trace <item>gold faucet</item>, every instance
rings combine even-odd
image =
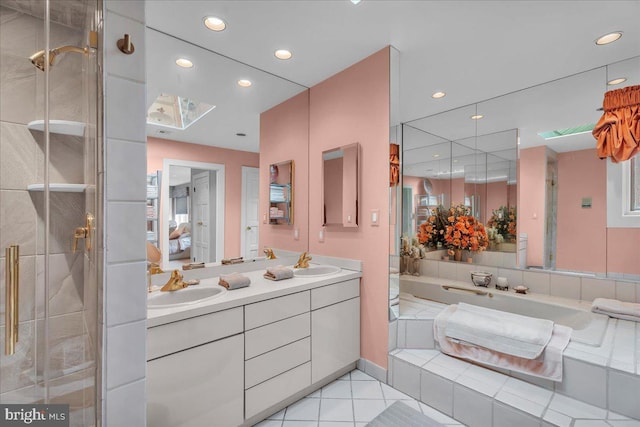
[[[170,291],[174,291],[186,288],[190,285],[183,281],[183,277],[179,270],[174,270],[171,274],[169,281],[159,290],[165,292]]]
[[[299,258],[298,262],[294,265],[294,268],[308,268],[309,266],[309,261],[313,258],[309,256],[308,256],[307,252],[304,252]]]
[[[263,252],[265,253],[267,261],[268,260],[277,259],[276,255],[274,254],[273,249],[269,248],[265,248]]]

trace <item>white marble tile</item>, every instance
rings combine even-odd
[[[421,267],[421,275],[425,276],[438,277],[439,275],[439,261],[425,259],[420,261]]]
[[[545,413],[543,418],[545,422],[544,425],[549,425],[561,427],[570,427],[574,419],[568,416],[550,409],[548,409]]]
[[[357,369],[350,372],[352,381],[376,381],[376,379]]]
[[[351,385],[352,389],[352,395],[354,399],[384,399],[381,387],[379,382],[375,381],[352,381]]]
[[[322,388],[322,398],[351,398],[351,381],[335,381]]]
[[[7,190],[25,190],[28,184],[36,183],[38,174],[36,169],[38,164],[36,160],[36,143],[25,125],[0,121],[0,159],[2,159],[2,164],[0,168],[0,189]]]
[[[528,287],[530,292],[534,293],[545,294],[549,294],[550,290],[550,279],[548,273],[535,272],[529,271],[523,271],[523,284]]]
[[[381,384],[383,395],[385,400],[389,401],[390,400],[414,400],[411,396],[405,394],[385,384]]]
[[[41,247],[44,237],[43,232],[37,227],[38,215],[34,201],[42,200],[42,198],[32,199],[30,194],[26,191],[14,191],[0,190],[0,218],[2,218],[0,225],[0,247],[5,248],[12,244],[19,242],[21,256],[35,255],[36,251],[36,244]]]
[[[439,277],[446,279],[456,280],[457,274],[456,263],[453,261],[439,262]]]
[[[36,99],[37,92],[36,85],[36,76],[39,71],[26,60],[26,56],[34,52],[36,46],[32,46],[29,54],[23,56],[5,53],[4,49],[0,56],[0,86],[2,89],[2,95],[0,98],[0,121],[22,124],[26,124],[31,121],[42,117],[38,117]],[[6,37],[6,32],[3,30],[2,40]]]
[[[547,405],[553,396],[553,392],[536,386],[514,378],[509,378],[506,382],[502,389],[502,391],[518,396],[522,397],[544,407]]]
[[[388,407],[399,401],[417,411],[418,412],[422,412],[418,401],[414,399],[410,400],[393,399],[387,400],[385,398],[386,407]]]
[[[268,417],[267,419],[272,420],[283,420],[284,418],[285,411],[284,409]]]
[[[18,312],[20,322],[25,322],[33,320],[36,312],[37,306],[43,310],[39,317],[43,317],[44,291],[44,285],[41,271],[43,268],[41,262],[36,262],[36,256],[21,256],[19,261],[20,265],[19,301]],[[4,257],[5,253],[2,251],[0,259],[0,292],[2,299],[2,303],[0,303],[0,326],[4,333],[6,303],[4,298],[6,294],[5,265],[6,258]],[[36,279],[39,285],[36,288]]]
[[[107,326],[114,326],[120,324],[146,319],[147,312],[146,305],[147,300],[146,277],[146,262],[135,262],[124,264],[114,264],[106,266],[106,274],[108,286],[105,286],[104,293],[104,306]]]
[[[577,300],[581,300],[581,279],[579,276],[575,276],[550,273],[550,295]]]
[[[348,399],[321,399],[320,412],[320,421],[353,421],[354,419],[352,400]]]
[[[440,376],[426,371],[422,371],[420,377],[420,398],[419,400],[436,409],[450,416],[453,416],[453,382],[446,379]]]
[[[397,340],[397,347],[400,348],[405,348],[406,346],[406,330],[407,320],[400,319],[396,322],[398,323]]]
[[[592,301],[596,298],[602,297],[603,298],[615,298],[615,282],[612,280],[588,278],[582,276],[581,283],[581,299],[585,301]]]
[[[282,427],[282,420],[271,420],[267,419],[267,420],[262,421],[254,425],[254,427]]]
[[[574,427],[610,427],[610,425],[606,422],[602,420],[583,420],[577,419],[574,424]]]
[[[353,427],[355,423],[351,422],[323,421],[319,421],[319,427]]]
[[[459,424],[456,420],[429,406],[423,403],[419,402],[419,405],[421,409],[423,414],[427,416],[437,422],[448,425],[455,424]]]
[[[419,367],[401,360],[394,358],[393,363],[393,388],[405,393],[415,398],[420,398],[420,369]]]
[[[511,407],[495,402],[494,401],[493,412],[493,427],[512,427],[516,426],[521,427],[536,427],[540,425],[540,421],[538,417],[534,417],[530,415],[517,410]]]
[[[466,387],[491,397],[495,396],[505,383],[508,377],[504,375],[487,369],[472,365],[456,380],[456,383],[460,384]]]
[[[140,380],[108,391],[105,401],[105,415],[106,421],[105,425],[112,426],[120,426],[131,425],[142,426],[146,425],[146,406],[145,397],[146,393],[144,380]]]
[[[454,385],[453,415],[455,419],[471,427],[478,427],[491,426],[493,422],[492,417],[492,399],[488,397],[459,385]]]
[[[282,427],[317,427],[318,423],[318,421],[317,420],[311,421],[291,421],[285,420],[282,425]]]
[[[606,388],[602,386],[607,383],[607,375],[606,368],[576,360],[571,358],[565,358],[563,369],[563,381],[556,384],[556,391],[565,395],[596,406],[602,407],[606,407],[607,401],[607,393]]]
[[[633,420],[629,419],[630,420],[609,420],[608,422],[611,427],[640,427],[640,421],[636,420]]]
[[[109,327],[106,332],[106,344],[105,348],[106,354],[106,385],[107,389],[113,389],[122,385],[145,377],[146,369],[146,346],[140,344],[146,342],[146,321],[140,321],[119,326]]]
[[[433,320],[414,320],[412,321],[407,321],[406,330],[406,340],[405,347],[411,349],[429,349],[434,348],[433,325]]]
[[[637,391],[640,390],[640,377],[635,375],[629,375],[610,370],[609,375],[608,391],[609,393],[609,409],[614,412],[640,420],[640,393]]]
[[[143,1],[119,0],[109,0],[104,3],[106,8],[123,16],[125,16],[144,24],[145,22],[145,9]]]
[[[111,172],[106,174],[106,186],[107,200],[128,201],[146,201],[146,169],[137,167],[129,167],[146,163],[146,145],[136,142],[130,142],[118,140],[108,139],[105,145],[107,163],[111,165],[120,165],[124,166],[120,170]]]
[[[637,284],[631,282],[621,281],[616,281],[616,299],[627,302],[636,302],[636,294],[638,286]]]
[[[461,281],[467,283],[471,283],[471,277],[470,275],[471,271],[475,271],[478,270],[479,266],[462,262],[458,262],[460,263],[456,263],[456,280]],[[486,268],[488,267],[483,267],[483,272]]]
[[[397,347],[398,325],[398,320],[395,320],[389,323],[388,351],[390,351],[395,350],[398,346]]]
[[[105,113],[108,120],[105,120],[105,136],[110,139],[117,139],[140,142],[146,142],[146,129],[143,123],[146,123],[145,92],[145,85],[114,76],[107,75],[106,89],[108,96],[105,96],[106,104],[106,109]],[[135,103],[130,100],[140,100]]]
[[[145,221],[146,204],[142,202],[108,202],[106,215],[107,229],[112,231],[107,232],[106,238],[107,260],[110,263],[118,263],[130,261],[141,261],[146,260],[146,249],[145,244],[146,240]],[[104,286],[107,288],[108,284]]]
[[[495,399],[496,401],[505,403],[508,406],[514,407],[520,410],[537,417],[541,416],[545,409],[545,405],[542,405],[538,403],[528,399],[521,395],[516,395],[503,389],[496,395]]]
[[[302,421],[309,420],[318,420],[320,408],[320,399],[304,398],[289,406],[286,410],[284,418],[285,421],[292,420]]]
[[[353,409],[355,421],[362,422],[369,422],[382,412],[383,412],[386,407],[384,400],[361,400],[353,399]]]
[[[576,400],[559,394],[555,394],[547,408],[573,418],[605,419],[607,412],[606,410]]]
[[[138,22],[134,21],[132,17],[128,15],[123,16],[115,13],[107,12],[107,19],[109,23],[106,29],[104,49],[109,58],[109,73],[133,80],[145,82],[145,66],[141,66],[138,55],[145,58],[145,26]],[[117,46],[118,40],[122,38],[125,33],[130,35],[131,40],[135,47],[135,51],[133,55],[125,55],[121,53]]]

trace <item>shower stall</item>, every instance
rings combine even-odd
[[[100,58],[98,40],[102,19],[101,0],[3,0],[0,4],[0,250],[0,342],[4,347],[0,354],[0,404],[67,404],[70,411],[70,426],[98,426],[100,393],[102,262],[102,187],[97,169],[101,162],[102,115]]]

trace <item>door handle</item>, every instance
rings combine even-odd
[[[92,246],[91,243],[91,234],[93,226],[94,221],[94,217],[91,213],[87,213],[85,217],[85,227],[78,227],[74,229],[73,242],[72,247],[72,251],[74,254],[77,250],[78,240],[81,239],[85,239],[85,250],[90,251]]]
[[[248,231],[252,230],[252,227],[251,226],[247,226],[246,229]]]
[[[202,226],[203,225],[203,221],[199,221],[198,220],[197,225],[201,225]]]
[[[5,355],[11,355],[15,353],[15,347],[18,340],[19,314],[19,245],[11,245],[5,249],[5,274],[6,278],[5,283],[6,288],[5,327]]]

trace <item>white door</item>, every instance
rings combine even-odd
[[[193,176],[193,208],[192,239],[192,254],[193,262],[210,262],[210,199],[209,172],[203,172]]]
[[[246,258],[254,258],[258,256],[259,246],[258,238],[259,236],[259,169],[252,167],[242,167],[243,188],[242,209],[242,223],[241,227],[242,243],[242,255]]]

